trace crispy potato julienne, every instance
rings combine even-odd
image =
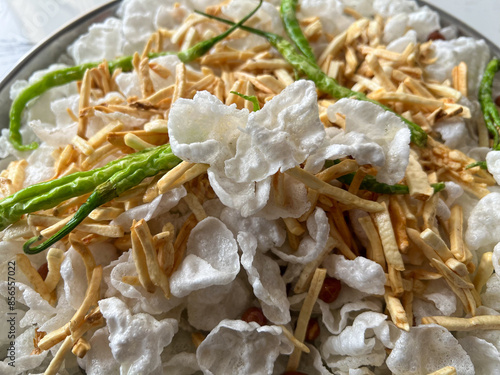
[[[166,173],[158,182],[157,186],[160,193],[163,193],[171,189],[171,187],[177,179],[181,178],[187,171],[196,164],[184,161]]]
[[[462,207],[458,205],[455,205],[451,207],[450,213],[451,211],[449,222],[450,250],[457,260],[466,263],[470,262],[472,258],[472,254],[464,242],[463,235],[463,214]]]
[[[390,197],[389,209],[391,221],[393,224],[395,236],[398,246],[399,250],[403,253],[407,253],[409,246],[409,242],[406,230],[407,225],[405,216],[403,210],[396,197]]]
[[[451,366],[446,366],[434,372],[427,374],[430,375],[456,375],[457,373],[455,367]]]
[[[45,279],[45,283],[49,292],[54,291],[58,283],[61,278],[60,270],[62,262],[64,259],[64,252],[57,248],[51,248],[47,253],[47,257],[48,271],[47,275]]]
[[[449,259],[453,258],[453,255],[444,241],[440,236],[433,231],[429,229],[425,229],[420,235],[423,241],[433,249],[439,256],[443,261],[447,261]]]
[[[79,121],[77,133],[77,136],[84,139],[86,138],[87,127],[88,121],[88,117],[83,114],[84,109],[88,107],[90,103],[91,85],[91,75],[90,70],[87,70],[84,75],[82,82],[80,93],[79,104]]]
[[[392,290],[392,294],[396,297],[401,297],[403,294],[405,290],[401,273],[401,271],[395,270],[389,263],[388,268],[388,279]]]
[[[90,343],[82,337],[77,340],[72,349],[72,353],[76,356],[82,359],[91,348]]]
[[[427,174],[423,170],[422,166],[418,161],[418,156],[415,151],[411,150],[410,153],[409,162],[406,171],[406,181],[408,185],[410,194],[411,196],[420,200],[426,200],[433,195],[434,191],[428,180]]]
[[[369,242],[369,246],[367,249],[367,258],[372,260],[379,264],[386,272],[387,266],[383,249],[379,234],[370,216],[365,216],[358,219],[359,222],[366,234],[368,238]]]
[[[148,273],[153,284],[161,288],[166,297],[170,298],[170,290],[168,278],[160,267],[157,256],[156,250],[153,243],[153,238],[146,222],[142,218],[139,222],[135,223],[131,229],[132,233],[135,232],[139,240],[145,255]]]
[[[362,209],[368,212],[377,212],[382,210],[383,208],[379,203],[362,199],[344,190],[328,184],[302,169],[298,167],[286,171],[286,173],[300,181],[310,188],[318,191],[319,193],[324,194],[334,199],[343,204]]]
[[[187,241],[192,229],[194,228],[197,222],[195,215],[191,214],[184,223],[179,231],[179,232],[174,243],[174,253],[175,257],[173,266],[172,268],[172,272],[175,272],[180,265],[184,257],[187,246]]]
[[[461,331],[484,330],[496,330],[500,329],[500,316],[496,315],[482,315],[469,318],[464,318],[441,316],[422,317],[422,324],[437,324],[446,328],[450,331]]]
[[[104,325],[104,320],[98,307],[87,314],[84,319],[82,324],[70,336],[69,323],[65,327],[65,335],[60,341],[64,340],[62,345],[59,348],[57,352],[52,359],[44,374],[56,375],[64,360],[66,354],[79,340],[84,334],[92,328]],[[42,339],[39,344],[39,347],[41,347]],[[50,335],[48,335],[43,338],[46,338]],[[53,343],[54,346],[57,343]]]
[[[308,324],[313,308],[323,284],[323,282],[326,276],[326,269],[317,268],[314,273],[307,296],[303,303],[298,319],[294,335],[299,342],[304,342],[305,337]],[[287,367],[287,371],[295,371],[299,365],[302,352],[300,348],[296,346],[293,352],[290,356]]]
[[[183,199],[187,204],[188,206],[195,216],[197,221],[201,221],[207,217],[207,215],[199,199],[192,193],[188,193]]]
[[[302,342],[297,339],[285,326],[281,325],[279,326],[282,330],[284,335],[292,342],[296,349],[306,353],[310,353],[310,349]]]
[[[396,297],[389,291],[388,292],[386,288],[385,299],[386,305],[389,312],[392,320],[396,326],[406,331],[410,331],[410,325],[407,318],[407,315],[400,300]]]
[[[132,254],[141,285],[150,293],[153,293],[156,289],[155,285],[152,281],[149,273],[147,260],[145,252],[139,237],[137,233],[136,228],[137,224],[135,220],[134,221],[131,228]]]
[[[87,246],[74,234],[70,234],[69,239],[70,244],[81,256],[85,266],[86,272],[87,282],[90,283],[92,277],[93,271],[96,267],[96,263],[94,257]]]
[[[494,268],[492,260],[493,252],[485,252],[482,256],[480,262],[473,280],[473,283],[477,292],[480,293],[483,288],[486,284],[490,277],[494,273]]]
[[[407,228],[407,233],[409,237],[409,238],[416,247],[426,256],[429,261],[433,260],[431,259],[439,258],[439,256],[435,250],[430,246],[421,238],[420,233],[418,230],[411,228]]]
[[[350,173],[357,171],[358,165],[356,161],[351,159],[345,159],[339,163],[329,167],[325,169],[316,175],[317,178],[323,181],[328,182],[332,180]]]
[[[28,257],[24,254],[16,254],[16,262],[19,267],[22,271],[27,277],[32,285],[35,291],[40,294],[40,296],[52,305],[54,305],[56,301],[56,295],[54,290],[50,291],[50,290],[36,269],[32,266],[31,262]]]
[[[389,213],[385,202],[381,202],[383,209],[383,211],[372,214],[381,240],[384,253],[387,264],[392,266],[395,270],[404,271],[405,267],[401,254],[399,251]]]
[[[11,162],[6,170],[7,174],[6,178],[10,181],[11,194],[18,191],[22,189],[25,178],[25,170],[29,163],[23,159],[21,160]]]
[[[305,265],[294,288],[294,293],[297,294],[303,293],[307,291],[314,276],[316,271],[323,261],[334,249],[338,245],[338,241],[331,237],[328,237],[327,242],[324,249],[320,255],[316,259]]]
[[[154,244],[158,254],[158,262],[160,267],[167,276],[169,276],[172,274],[175,260],[174,237],[174,228],[172,223],[168,223],[163,227],[163,231],[153,237]]]
[[[356,258],[356,254],[350,249],[344,241],[338,230],[332,220],[331,215],[329,215],[328,220],[329,220],[330,230],[330,236],[336,241],[335,245],[338,249],[347,259],[352,260]]]
[[[74,342],[78,340],[76,333],[80,326],[83,324],[85,316],[90,309],[97,306],[97,302],[100,297],[100,286],[102,278],[102,266],[96,266],[93,270],[92,274],[86,293],[85,297],[81,305],[72,318],[70,322],[69,328]]]

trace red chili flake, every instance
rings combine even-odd
[[[340,293],[341,289],[341,282],[335,278],[327,277],[324,281],[318,297],[318,298],[327,303],[331,303],[335,301],[338,297]]]
[[[441,34],[439,30],[434,30],[436,31],[431,32],[428,36],[427,40],[445,40],[445,37]]]
[[[251,307],[245,311],[242,316],[242,320],[247,322],[247,323],[251,322],[255,322],[262,326],[267,324],[267,320],[263,313],[261,309],[257,307]]]
[[[315,339],[319,337],[320,331],[320,327],[317,319],[314,319],[314,318],[309,320],[308,325],[306,332],[305,340],[309,342],[313,342]]]
[[[46,279],[48,272],[48,265],[49,264],[45,263],[38,268],[38,272],[44,281]]]

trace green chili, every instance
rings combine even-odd
[[[260,110],[260,105],[257,97],[253,95],[252,96],[248,96],[238,92],[234,91],[230,91],[230,93],[237,95],[248,101],[252,102],[253,106],[253,111],[257,111]]]
[[[0,230],[17,221],[25,214],[51,208],[68,199],[86,194],[93,191],[97,187],[110,179],[119,172],[124,171],[132,173],[134,169],[140,169],[150,165],[148,171],[153,170],[158,172],[169,169],[178,164],[181,160],[174,155],[171,151],[170,145],[167,144],[135,153],[113,161],[100,168],[88,171],[79,172],[53,180],[32,185],[0,201]]]
[[[306,38],[303,33],[299,23],[296,16],[297,0],[282,0],[280,8],[281,17],[285,27],[285,29],[290,38],[296,45],[301,52],[311,61],[315,62],[315,57],[313,52]]]
[[[494,57],[488,64],[485,70],[481,81],[478,95],[481,108],[486,126],[493,138],[493,150],[500,150],[500,139],[499,135],[500,125],[500,115],[492,97],[492,86],[495,75],[500,69],[500,60]]]
[[[363,179],[360,186],[360,189],[369,191],[381,194],[409,194],[409,188],[407,185],[399,184],[390,185],[385,183],[379,182],[376,180],[375,176],[367,174]],[[350,173],[343,176],[336,178],[341,182],[347,185],[350,185],[354,179],[355,173]],[[441,191],[445,188],[445,184],[442,182],[431,184],[434,189],[434,193]],[[325,168],[338,164],[341,160],[327,160],[325,163]]]
[[[171,151],[170,145],[164,145],[150,149],[146,152],[133,154],[134,158],[129,158],[128,163],[122,163],[123,167],[117,171],[108,179],[96,188],[85,203],[81,206],[69,222],[53,236],[39,245],[33,248],[30,247],[36,241],[41,239],[41,237],[35,237],[26,242],[23,248],[25,253],[30,254],[41,252],[67,235],[91,213],[94,209],[111,200],[142,182],[145,178],[154,176],[161,172],[171,169],[181,161]]]
[[[363,180],[360,186],[360,189],[382,194],[409,194],[409,189],[407,185],[397,184],[391,185],[379,182],[376,180],[375,176],[370,175],[366,175]],[[353,172],[349,174],[338,178],[337,179],[341,182],[347,185],[350,185],[355,175]],[[431,184],[435,193],[436,193],[444,189],[446,185],[442,182]]]
[[[344,98],[354,98],[376,104],[385,110],[396,114],[408,127],[411,133],[411,139],[417,146],[422,147],[426,146],[427,135],[420,126],[406,119],[379,102],[371,99],[362,93],[351,90],[341,85],[334,79],[325,74],[316,64],[297,52],[292,44],[277,34],[267,32],[242,25],[240,28],[249,32],[266,38],[271,45],[278,50],[285,60],[294,68],[314,82],[319,90],[337,99]],[[222,22],[227,24],[234,25],[234,22],[201,12],[195,11],[197,13]]]
[[[478,161],[473,163],[472,163],[466,166],[465,169],[469,169],[479,166],[481,170],[482,169],[487,170],[487,166],[486,161]]]
[[[28,145],[23,145],[22,136],[20,132],[22,115],[25,108],[29,101],[39,96],[51,88],[59,86],[82,79],[86,70],[97,67],[102,62],[94,62],[49,72],[36,82],[23,89],[14,100],[11,107],[9,116],[10,120],[9,133],[9,139],[11,143],[17,150],[22,151],[34,150],[38,147],[38,143],[34,142]],[[176,53],[180,60],[185,63],[193,61],[207,53],[213,46],[225,38],[250,18],[260,7],[263,0],[261,0],[255,9],[236,24],[221,34],[205,41],[200,42],[189,49]],[[126,72],[133,70],[132,55],[108,62],[108,67],[111,72],[119,68]],[[149,53],[149,58],[153,58],[174,53],[174,52]]]

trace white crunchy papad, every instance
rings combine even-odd
[[[138,374],[161,374],[161,361],[160,356],[163,348],[169,345],[178,329],[178,322],[174,319],[169,319],[157,320],[149,314],[144,313],[132,314],[125,304],[119,298],[113,297],[99,301],[99,305],[103,315],[106,320],[109,333],[109,345],[114,358],[120,365],[120,373],[129,375]]]
[[[237,243],[233,235],[221,221],[212,217],[208,217],[197,224],[191,233],[187,244],[186,257],[177,271],[173,273],[170,282],[170,286],[172,294],[177,297],[184,297],[193,291],[216,285],[224,285],[228,284],[234,280],[240,270],[240,266]]]
[[[245,109],[239,110],[232,106],[226,106],[215,97],[207,92],[197,93],[193,100],[179,99],[170,110],[168,126],[172,151],[184,160],[192,162],[211,164],[208,173],[212,187],[223,203],[229,207],[238,209],[243,216],[249,216],[264,208],[269,198],[270,185],[269,177],[279,171],[283,172],[303,162],[322,142],[324,135],[324,128],[319,120],[315,85],[309,81],[296,81],[271,100],[259,111],[250,113]]]
[[[109,336],[109,331],[107,327],[103,327],[95,331],[95,332],[89,342],[92,348],[83,359],[79,359],[79,363],[88,375],[108,374],[119,373],[120,371],[120,363],[114,358],[110,347]]]
[[[328,275],[342,281],[351,287],[366,293],[376,295],[383,295],[386,278],[384,271],[380,265],[368,259],[361,257],[351,260],[346,259],[343,255],[332,254],[325,259],[323,266],[327,269]]]
[[[141,285],[131,285],[123,281],[123,276],[133,276],[137,277],[137,273],[133,258],[130,250],[121,255],[118,259],[112,262],[104,269],[103,278],[107,288],[105,294],[105,298],[118,297],[126,302],[128,307],[133,313],[144,312],[154,315],[160,314],[163,312],[172,310],[182,302],[180,299],[173,297],[166,299],[159,288],[154,293],[150,293],[144,289]]]
[[[500,151],[498,151],[492,150],[487,153],[486,158],[486,162],[488,170],[493,176],[497,182],[498,184],[500,180]]]
[[[277,326],[261,326],[253,322],[249,323],[239,320],[223,320],[214,328],[197,349],[196,355],[203,373],[207,375],[224,374],[271,374],[277,357],[281,354],[288,354],[292,352],[293,346],[283,333],[282,328]]]
[[[246,309],[252,304],[253,296],[248,285],[242,277],[235,279],[232,283],[225,285],[217,285],[208,287],[191,293],[188,298],[187,306],[188,322],[195,328],[200,330],[209,331],[219,324],[223,319],[236,319],[242,316]]]
[[[498,225],[500,218],[500,193],[496,192],[492,192],[480,200],[471,212],[468,222],[468,226],[466,234],[466,240],[470,247],[474,250],[482,248],[491,248],[499,242],[500,242],[500,228]]]
[[[326,214],[321,208],[316,208],[313,214],[310,215],[306,223],[309,234],[303,237],[296,250],[291,249],[287,244],[279,248],[273,248],[272,251],[280,258],[290,263],[305,264],[312,261],[318,257],[324,249],[328,238],[330,228]]]
[[[290,322],[290,305],[287,297],[286,286],[280,274],[280,270],[278,264],[271,258],[259,251],[257,247],[257,242],[254,236],[246,232],[240,232],[238,235],[238,243],[242,251],[241,263],[248,275],[248,280],[253,288],[254,294],[260,301],[264,315],[272,322],[276,324],[285,324]]]
[[[443,327],[432,324],[414,327],[408,332],[402,332],[386,362],[393,374],[400,375],[409,375],[426,374],[440,369],[446,366],[453,366],[457,370],[457,374],[464,375],[474,374],[474,367],[470,358],[454,336],[447,330]]]
[[[468,68],[467,77],[467,81],[470,93],[472,97],[476,97],[479,84],[479,80],[486,65],[490,58],[490,54],[489,49],[484,40],[478,40],[468,37],[459,37],[458,39],[448,40],[437,40],[433,43],[432,47],[434,51],[436,60],[433,64],[427,66],[426,71],[431,77],[439,81],[443,81],[451,78],[451,70],[461,62],[465,62]]]
[[[351,99],[341,99],[335,104],[328,107],[328,117],[333,123],[338,113],[345,115],[345,131],[337,128],[328,128],[325,140],[319,149],[309,158],[307,167],[312,171],[316,171],[321,168],[324,160],[333,160],[348,156],[354,157],[359,164],[371,164],[378,167],[378,173],[376,177],[378,181],[390,184],[395,184],[403,178],[408,162],[409,154],[410,132],[405,124],[394,114],[387,111],[372,103]]]
[[[363,366],[381,366],[384,362],[386,355],[386,348],[392,349],[399,333],[392,323],[387,321],[387,315],[369,311],[362,313],[355,318],[351,326],[347,326],[338,336],[330,336],[322,343],[321,350],[327,364],[333,369],[337,369],[347,371],[351,368],[357,368]]]
[[[440,29],[439,22],[439,15],[425,6],[409,14],[401,13],[394,15],[389,19],[384,28],[384,42],[390,45],[390,43],[401,37],[407,33],[408,29],[416,33],[417,40],[420,42],[425,42],[430,33]]]

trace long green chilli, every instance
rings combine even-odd
[[[23,89],[14,100],[11,107],[9,115],[10,122],[9,127],[9,139],[14,148],[20,151],[27,151],[36,149],[38,145],[37,141],[27,145],[23,144],[22,136],[20,132],[22,116],[24,110],[28,102],[44,93],[49,89],[82,79],[86,70],[99,66],[102,62],[93,62],[50,72],[45,75],[39,80]],[[214,45],[221,41],[246,22],[260,8],[263,0],[260,0],[259,4],[254,10],[233,26],[224,32],[210,39],[198,43],[189,49],[177,53],[178,58],[185,63],[193,61],[207,53]],[[126,72],[133,69],[132,56],[126,56],[108,63],[109,70],[112,72],[117,69],[121,69]],[[151,53],[148,58],[153,58],[174,53],[172,52]]]
[[[110,179],[122,170],[130,170],[130,168],[138,168],[142,167],[145,161],[154,158],[161,158],[158,162],[167,163],[167,169],[174,166],[181,161],[172,153],[169,144],[141,151],[110,162],[104,166],[100,168],[88,171],[77,172],[54,180],[43,182],[30,186],[10,196],[0,200],[0,230],[5,229],[9,225],[19,220],[22,215],[51,208],[68,199],[86,194],[91,192],[97,187]]]
[[[392,195],[395,194],[409,194],[409,188],[407,185],[399,184],[390,185],[385,183],[379,182],[376,180],[375,176],[371,175],[366,175],[363,179],[360,185],[360,190],[367,190],[375,193]],[[337,180],[343,183],[343,184],[350,185],[355,177],[355,173],[350,173],[343,176],[337,178]],[[445,189],[445,184],[442,182],[431,184],[435,193],[436,193]],[[325,163],[325,168],[327,168],[339,163],[340,163],[340,160],[327,160]]]
[[[499,134],[500,128],[500,115],[492,97],[492,86],[495,75],[500,69],[500,60],[494,57],[488,64],[485,70],[480,84],[478,96],[486,127],[493,138],[493,150],[500,150],[500,138]]]
[[[103,180],[104,173],[102,173],[100,179],[95,178],[93,181],[93,187],[97,186],[86,202],[79,208],[72,218],[61,230],[38,246],[31,248],[32,243],[42,239],[40,237],[34,237],[25,243],[23,249],[26,254],[35,254],[44,250],[66,236],[92,212],[96,208],[110,201],[126,191],[141,183],[145,178],[154,176],[161,172],[169,170],[182,161],[174,155],[171,150],[170,145],[167,144],[139,152],[118,160],[119,163],[113,162],[113,165],[109,169],[115,171],[109,178]],[[68,186],[75,190],[79,190],[80,184],[77,179]],[[81,190],[85,189],[88,192],[93,190],[90,185],[85,183]],[[49,195],[57,195],[57,192],[51,191],[44,196],[49,199]],[[105,172],[108,172],[104,166]],[[36,187],[34,184],[31,188]]]
[[[319,90],[337,99],[346,98],[354,98],[376,104],[385,110],[396,114],[408,127],[411,133],[411,139],[417,146],[422,147],[426,146],[427,135],[420,126],[406,119],[379,102],[371,99],[362,93],[351,90],[341,85],[334,79],[325,74],[316,64],[297,52],[292,44],[277,34],[267,32],[242,25],[240,28],[251,33],[258,35],[268,40],[271,45],[278,50],[285,60],[295,69],[306,76],[315,83]],[[234,25],[234,22],[201,12],[195,11],[197,13],[230,25]]]
[[[296,16],[296,12],[298,0],[282,0],[281,2],[280,11],[281,17],[285,27],[285,29],[291,40],[295,43],[298,48],[304,55],[306,57],[313,62],[315,62],[315,56],[306,38],[303,33],[299,23]]]
[[[360,186],[360,189],[369,191],[381,194],[387,194],[391,195],[396,194],[409,194],[409,188],[407,185],[397,184],[391,185],[383,183],[377,181],[375,177],[371,175],[366,175],[363,180]],[[356,173],[350,173],[350,174],[336,178],[341,182],[347,185],[350,185]],[[436,193],[445,189],[445,184],[442,182],[431,184],[435,193]]]
[[[253,105],[253,111],[255,112],[260,110],[260,105],[257,97],[253,95],[247,95],[234,91],[230,91],[230,93],[234,94],[246,100],[251,102]]]

